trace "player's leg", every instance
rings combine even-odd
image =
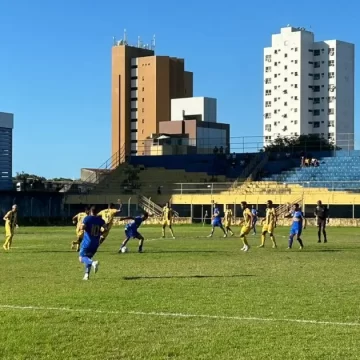
[[[263,248],[265,245],[266,237],[267,231],[268,233],[268,229],[267,225],[264,225],[262,229],[261,238],[261,245],[260,243],[259,248]]]
[[[243,242],[243,248],[240,250],[247,251],[249,250],[249,246],[246,235],[247,235],[248,232],[246,227],[243,227],[241,230],[240,237]]]
[[[76,251],[79,252],[80,250],[81,244],[84,236],[84,232],[83,232],[80,234],[79,235],[76,246]]]
[[[277,248],[277,245],[276,240],[274,234],[274,230],[272,229],[270,229],[269,234],[269,236],[272,242],[272,246],[273,248]]]
[[[300,246],[300,250],[303,249],[304,245],[303,246],[303,242],[301,238],[301,232],[302,234],[301,230],[299,230],[296,235],[297,241],[299,242]]]
[[[232,230],[229,225],[226,227],[226,233],[230,233],[231,236],[234,236],[234,232]]]
[[[257,232],[256,231],[256,226],[257,220],[253,220],[252,227],[253,233],[255,236]]]
[[[221,222],[219,225],[219,226],[221,230],[222,230],[224,235],[222,236],[227,237],[227,234],[225,229],[223,225],[222,224]]]
[[[294,229],[291,229],[290,231],[288,243],[288,249],[291,249],[292,247],[295,234],[295,233]]]
[[[145,239],[144,238],[140,233],[137,233],[136,236],[137,239],[139,239],[139,245],[138,252],[141,253],[143,252],[143,244]]]
[[[123,248],[126,246],[131,237],[134,237],[131,235],[133,235],[131,231],[132,230],[125,230],[125,236],[126,236],[124,241],[122,243],[119,250],[119,253],[121,253]]]
[[[318,230],[318,234],[317,232],[318,236],[318,243],[321,243],[321,229],[322,231],[321,227],[321,223],[319,219],[318,222],[317,226]]]
[[[165,234],[166,222],[163,222],[162,227],[162,238],[165,238]]]
[[[322,226],[322,231],[324,239],[324,243],[327,243],[327,239],[326,226],[326,220],[324,220]]]
[[[212,223],[212,227],[211,232],[208,236],[208,237],[212,237],[213,236],[216,224],[213,222]]]
[[[12,239],[13,233],[11,227],[9,225],[5,225],[5,242],[3,246],[4,250],[9,250],[10,248],[10,244]]]
[[[170,222],[169,227],[169,229],[173,239],[175,239],[175,236],[172,228],[172,224]]]

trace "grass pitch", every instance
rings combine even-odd
[[[74,228],[19,228],[14,240],[14,249],[8,253],[0,251],[0,359],[95,359],[238,359],[360,359],[360,270],[360,235],[357,228],[328,228],[329,244],[316,244],[316,228],[308,228],[303,235],[305,249],[299,252],[297,244],[291,252],[286,251],[288,228],[278,228],[276,233],[279,249],[273,251],[269,240],[265,249],[257,249],[259,237],[248,236],[252,247],[249,253],[241,252],[240,238],[223,239],[219,230],[212,239],[207,239],[210,228],[198,226],[174,226],[176,240],[160,239],[161,227],[142,226],[141,232],[149,241],[145,242],[143,255],[137,253],[137,242],[130,241],[128,254],[116,254],[123,237],[123,230],[115,227],[95,258],[100,261],[100,271],[87,282],[82,281],[84,267],[78,261],[77,254],[69,250],[74,234]]]

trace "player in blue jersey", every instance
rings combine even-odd
[[[256,205],[252,205],[252,207],[251,212],[253,216],[252,221],[252,225],[253,235],[256,235],[256,224],[258,220],[258,212],[255,206]]]
[[[213,208],[212,227],[212,229],[210,235],[207,237],[212,237],[215,229],[215,227],[220,227],[224,234],[223,238],[227,237],[226,231],[222,224],[222,220],[221,215],[216,203],[214,203]]]
[[[121,221],[129,220],[133,220],[130,223],[126,224],[125,229],[125,233],[126,237],[121,246],[119,250],[119,253],[121,253],[123,248],[125,247],[127,243],[131,238],[138,239],[139,241],[139,245],[138,252],[141,253],[143,252],[143,247],[144,237],[138,232],[138,228],[140,227],[143,222],[147,220],[149,216],[147,212],[145,212],[142,216],[132,217],[128,217],[120,218]]]
[[[105,221],[101,217],[97,216],[97,212],[96,207],[92,206],[89,211],[89,215],[84,218],[81,227],[82,230],[84,230],[84,236],[81,245],[79,253],[79,258],[80,262],[85,264],[85,274],[83,280],[89,280],[91,268],[93,268],[94,273],[98,272],[99,262],[92,260],[97,251],[100,244],[101,228],[106,228]]]
[[[306,220],[300,207],[299,204],[295,204],[291,213],[292,219],[292,223],[290,231],[288,246],[288,250],[292,248],[293,240],[295,236],[300,245],[300,249],[303,249],[304,246],[301,238],[302,230],[305,230],[306,226]]]

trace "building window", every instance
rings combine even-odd
[[[288,92],[285,88],[285,90],[283,90],[283,94],[288,94]]]
[[[288,56],[287,52],[286,54],[285,52],[284,57],[287,58]]]
[[[144,108],[142,108],[142,113],[144,113]]]
[[[320,98],[314,98],[313,100],[313,104],[320,104]]]
[[[144,87],[142,87],[142,91],[144,91]]]
[[[318,61],[316,62],[314,62],[314,68],[319,68],[320,66],[320,62]]]
[[[329,78],[330,79],[335,78],[335,73],[333,72],[329,72],[328,76]]]
[[[265,113],[265,119],[271,119],[271,113]]]
[[[288,66],[286,64],[284,67],[284,70],[287,70],[288,68]]]
[[[296,46],[294,49],[295,52],[298,52],[298,48]]]
[[[313,128],[320,128],[320,122],[319,121],[315,121],[313,124]]]
[[[316,80],[320,80],[320,73],[316,73],[315,75],[314,73],[313,79]]]
[[[142,124],[144,124],[144,119],[142,119]]]
[[[277,100],[277,98],[274,98],[274,102],[278,101]]]
[[[294,84],[294,88],[298,88],[298,84]]]
[[[320,50],[314,50],[314,56],[320,56]]]
[[[330,60],[328,63],[329,67],[334,67],[335,65],[335,64],[334,60]]]
[[[271,141],[271,136],[265,136],[265,140],[267,141]]]
[[[334,56],[335,52],[335,49],[333,48],[329,48],[328,52],[330,56]]]
[[[334,108],[330,108],[329,110],[328,108],[328,114],[330,115],[334,115],[335,113]]]
[[[142,76],[142,81],[144,81],[144,76]]]
[[[292,122],[296,125],[298,122],[299,121],[295,120]]]
[[[274,50],[274,54],[277,54],[279,52],[276,50]]]
[[[316,116],[320,116],[320,110],[319,109],[315,109],[313,112],[313,115]]]
[[[271,131],[271,124],[267,124],[266,126],[265,124],[265,131]]]
[[[266,90],[265,92],[265,96],[267,96],[271,95],[271,90]]]
[[[320,92],[320,86],[313,86],[313,91],[316,92]]]
[[[144,102],[144,98],[142,98],[142,102]]]
[[[276,110],[274,110],[274,114],[277,114],[278,111]]]
[[[295,72],[294,75],[297,76],[298,76],[298,72]]]
[[[284,78],[284,82],[287,82],[289,80],[286,78]]]
[[[330,96],[332,97],[328,97],[328,102],[330,103],[334,102],[335,98],[334,96]]]
[[[271,62],[271,55],[266,55],[265,58],[266,63],[267,62]]]
[[[144,130],[142,128],[141,133],[142,134],[144,134]]]
[[[294,108],[294,112],[298,112],[298,109],[296,108]]]
[[[288,105],[287,102],[284,102],[284,106],[287,106]]]
[[[335,126],[334,121],[329,121],[328,126],[329,127],[334,127]]]
[[[313,62],[311,61],[307,62],[311,65],[313,65]]]
[[[269,66],[265,68],[265,71],[266,73],[271,72],[271,67]]]
[[[298,64],[298,60],[295,60],[294,63],[297,64]]]
[[[265,107],[271,107],[271,101],[266,101],[265,103]]]
[[[271,84],[271,78],[266,78],[265,81],[266,84]]]

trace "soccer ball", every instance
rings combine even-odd
[[[121,250],[122,254],[123,253],[129,252],[128,251],[127,247],[123,247]]]

